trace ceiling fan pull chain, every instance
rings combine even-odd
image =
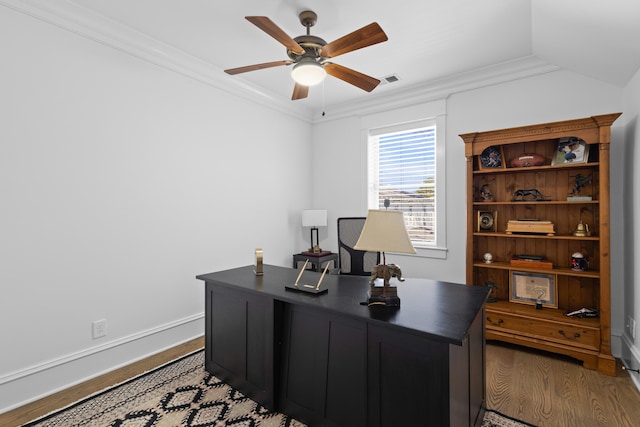
[[[323,79],[322,84],[322,115],[324,118],[325,114],[325,82]]]

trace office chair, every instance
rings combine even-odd
[[[347,217],[345,218],[338,218],[337,223],[337,228],[339,263],[340,274],[355,275],[370,275],[373,267],[379,264],[380,260],[380,256],[379,252],[370,252],[357,250],[353,249],[359,238],[367,217]]]

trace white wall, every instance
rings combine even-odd
[[[634,369],[640,369],[640,266],[637,261],[640,250],[640,226],[637,221],[640,214],[640,170],[638,166],[640,158],[640,73],[639,71],[625,89],[624,103],[626,120],[626,125],[624,139],[625,146],[624,157],[618,162],[627,171],[622,189],[623,200],[622,204],[625,221],[625,238],[623,252],[625,261],[624,270],[624,316],[625,328],[623,338],[623,360],[630,367]],[[629,315],[636,321],[635,340],[631,335],[627,325]],[[632,377],[640,390],[640,375],[634,373]]]
[[[296,159],[300,169],[309,170],[311,124],[240,99],[223,91],[9,9],[0,7],[2,65],[0,71],[0,192],[3,201],[0,210],[0,343],[0,412],[119,365],[203,334],[204,285],[194,278],[198,274],[252,263],[255,247],[263,247],[266,263],[290,266],[291,254],[299,250],[301,240],[300,211],[310,205],[311,178],[290,167],[289,159]],[[108,336],[92,341],[91,322],[106,318]]]
[[[465,167],[464,144],[459,134],[577,118],[623,111],[621,89],[571,72],[558,71],[533,77],[451,94],[447,100],[446,135],[446,157],[447,256],[444,260],[413,256],[387,255],[388,262],[396,262],[401,266],[405,277],[424,277],[461,283],[465,282],[466,215],[465,196]],[[366,144],[359,132],[361,118],[356,116],[317,124],[314,128],[313,155],[318,160],[314,175],[314,204],[327,207],[330,217],[351,216],[365,216],[367,211],[366,192]],[[620,336],[623,330],[623,283],[622,276],[623,232],[621,211],[614,208],[612,212],[612,334],[616,336],[613,352],[620,353]],[[321,247],[337,249],[336,231],[334,226],[328,229]],[[623,168],[613,165],[611,175],[612,186],[619,189],[622,184]],[[612,159],[624,157],[622,137],[611,142]],[[621,206],[623,199],[621,191],[612,191],[612,206]],[[619,136],[623,127],[622,122],[614,124],[614,134]]]

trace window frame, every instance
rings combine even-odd
[[[370,181],[369,164],[369,136],[435,125],[436,129],[435,152],[436,188],[435,203],[435,241],[431,243],[414,244],[417,254],[408,256],[415,256],[440,259],[446,259],[447,252],[446,241],[446,169],[446,152],[445,148],[446,116],[444,112],[444,100],[423,105],[363,117],[361,131],[363,143],[363,159],[365,167],[364,187],[365,202],[368,209],[379,209],[377,194]]]

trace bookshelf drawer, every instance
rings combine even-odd
[[[598,328],[578,325],[571,325],[551,320],[536,318],[532,316],[523,316],[487,310],[486,317],[486,326],[487,330],[493,330],[516,335],[523,335],[531,338],[554,342],[583,348],[593,350],[599,349],[600,341],[600,333]]]

